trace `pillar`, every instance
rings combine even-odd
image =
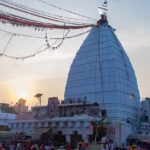
[[[66,136],[66,143],[67,141],[70,145],[71,141],[71,136],[68,134],[64,136]]]
[[[85,133],[81,135],[83,136],[82,137],[84,141],[84,142],[88,142],[88,140],[89,136]]]

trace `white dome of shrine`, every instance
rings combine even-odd
[[[140,106],[140,97],[136,78],[134,70],[126,53],[114,32],[112,28],[107,21],[106,16],[102,16],[102,18],[98,26],[93,28],[91,32],[85,40],[76,55],[70,68],[65,91],[65,102],[69,99],[83,99],[86,97],[87,100],[91,102],[95,102],[99,103],[102,107],[108,111],[108,115],[112,118],[119,118],[124,119],[128,117],[135,118],[138,110]]]

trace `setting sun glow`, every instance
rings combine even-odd
[[[21,90],[23,91],[19,91],[18,96],[18,98],[28,99],[29,98],[29,94],[25,91]]]

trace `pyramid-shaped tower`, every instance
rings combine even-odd
[[[108,24],[106,16],[102,14],[102,17],[97,26],[94,27],[88,36],[83,43],[76,55],[71,66],[68,77],[65,92],[65,100],[72,99],[83,99],[86,97],[87,101],[95,102],[99,103],[102,108],[107,110],[109,117],[113,119],[121,120],[129,118],[136,118],[137,114],[140,104],[140,99],[135,72],[125,51],[114,32],[113,28]]]

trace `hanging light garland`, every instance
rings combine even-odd
[[[16,33],[2,29],[0,29],[0,32],[2,32],[10,34],[14,34],[15,36],[19,36],[31,38],[44,39],[45,39],[45,37],[33,35],[27,34]],[[66,36],[65,39],[69,39],[77,37],[88,33],[92,30],[91,29],[89,30],[88,30],[84,32],[77,34],[69,36]],[[60,40],[63,38],[61,37],[48,37],[48,39],[53,40]]]
[[[47,46],[53,50],[54,50],[60,47],[63,43],[68,34],[69,34],[70,30],[69,29],[65,35],[63,34],[63,36],[60,43],[56,46],[52,46],[50,45],[47,33],[46,31],[45,39]],[[64,29],[63,33],[66,31]]]
[[[11,36],[5,48],[1,54],[0,52],[0,56],[2,56],[13,59],[19,60],[23,60],[34,57],[35,56],[39,54],[48,50],[48,49],[53,51],[58,49],[63,43],[65,39],[75,38],[76,37],[89,33],[91,30],[86,31],[82,33],[71,36],[69,36],[67,35],[71,32],[70,31],[69,29],[65,34],[65,29],[63,32],[63,37],[59,38],[50,38],[49,39],[48,34],[46,31],[45,36],[44,38],[42,36],[42,40],[43,39],[45,39],[45,43],[47,43],[42,46],[46,45],[46,47],[42,49],[39,49],[39,48],[35,50],[36,52],[32,54],[25,56],[13,56],[6,54],[5,55],[5,51],[13,37],[16,36],[25,36],[25,37],[27,36],[28,38],[28,35],[20,34],[9,32],[4,30],[4,31],[0,29],[0,31],[6,33],[11,34]],[[52,39],[57,41],[53,42],[55,43],[50,44],[50,41],[48,41]],[[57,46],[52,46],[59,41],[60,40],[61,40]]]
[[[17,14],[12,13],[2,10],[0,12],[0,22],[3,24],[10,24],[15,27],[30,27],[34,28],[34,31],[42,31],[42,32],[46,30],[45,36],[39,36],[27,34],[20,33],[16,33],[11,31],[0,29],[0,32],[3,32],[11,35],[6,45],[3,50],[0,54],[0,56],[2,56],[13,59],[20,59],[22,60],[36,56],[36,55],[45,51],[49,49],[51,50],[55,50],[59,48],[63,43],[65,39],[69,39],[77,37],[85,34],[91,31],[91,27],[92,28],[96,26],[96,24],[89,23],[85,23],[83,19],[77,19],[69,17],[60,16],[52,14],[49,14],[45,12],[39,11],[35,9],[30,8],[7,0],[0,0],[0,6],[1,6],[8,9],[17,11],[32,16],[31,18],[27,18],[22,16],[19,16],[17,12]],[[5,53],[14,36],[20,36],[39,39],[44,39],[45,41],[44,48],[40,49],[38,48],[35,53],[33,53],[29,55],[16,57]],[[71,11],[66,10],[49,3],[45,3],[45,1],[41,0],[38,1],[42,1],[41,2],[56,8],[60,10],[62,10],[72,14],[77,15],[85,19],[94,20],[93,18],[87,17]],[[59,30],[63,30],[63,36],[61,37],[49,37],[47,30],[49,29],[52,30],[54,29]],[[71,31],[71,30],[88,29],[86,28],[90,28],[90,29],[84,32],[83,31],[78,34],[68,36]],[[56,40],[54,43],[50,44],[50,40]],[[44,20],[42,21],[37,21],[37,19],[33,19],[35,18],[39,18],[38,20]],[[59,43],[55,46],[53,46],[57,43]],[[79,20],[83,22],[78,22]],[[66,29],[68,31],[65,33]]]
[[[93,27],[93,24],[88,24],[84,23],[76,24],[70,21],[63,21],[59,19],[55,19],[51,17],[41,15],[31,11],[26,11],[28,10],[18,8],[11,5],[8,5],[0,2],[0,5],[7,8],[12,9],[16,11],[22,12],[23,13],[28,14],[32,16],[47,20],[47,21],[56,22],[57,24],[45,22],[40,22],[32,19],[28,19],[23,17],[17,16],[19,15],[14,15],[10,13],[4,12],[4,11],[0,13],[0,18],[1,22],[9,23],[15,25],[27,26],[34,27],[44,28],[48,28],[53,29],[51,28],[60,29],[80,29],[84,28]],[[66,26],[59,24],[61,23],[66,24],[68,25],[64,25]]]

